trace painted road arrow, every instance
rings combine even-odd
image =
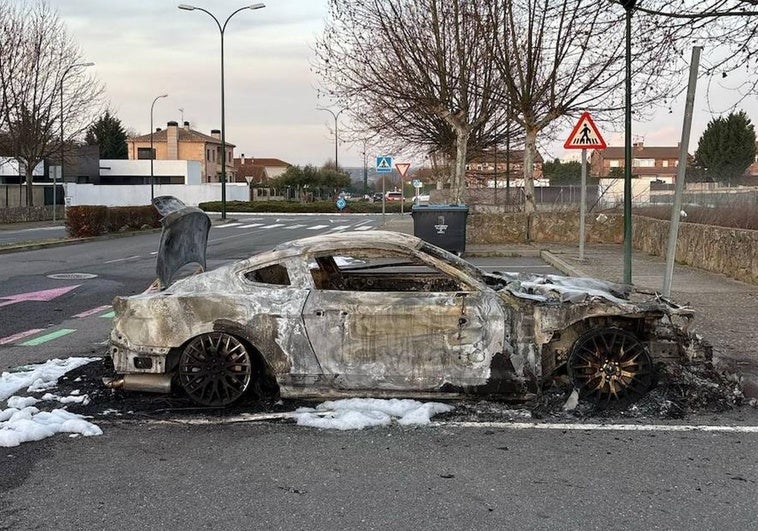
[[[71,291],[80,286],[79,285],[70,286],[39,291],[23,293],[9,296],[0,296],[0,300],[5,300],[6,302],[0,303],[0,307],[8,306],[17,303],[31,301],[49,301]]]

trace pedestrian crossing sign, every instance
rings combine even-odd
[[[386,155],[384,156],[376,156],[376,173],[392,173],[392,157]]]
[[[588,112],[584,112],[570,134],[564,145],[564,149],[605,149],[607,146],[597,127]]]

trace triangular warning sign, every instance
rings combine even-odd
[[[410,166],[410,163],[396,163],[395,166],[397,170],[400,174],[400,176],[404,178]]]
[[[386,157],[381,157],[377,166],[378,169],[391,169],[391,168],[388,161]]]
[[[605,149],[607,146],[597,127],[588,112],[584,112],[570,134],[564,145],[564,149]]]

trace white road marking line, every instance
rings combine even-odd
[[[226,228],[238,226],[243,224],[240,222],[231,222],[221,225],[216,225],[215,228]]]
[[[242,225],[238,228],[246,229],[244,228],[252,228],[259,227],[263,225],[263,223],[251,223],[253,224]]]
[[[149,254],[151,255],[157,255],[158,253],[158,251],[154,251]]]
[[[360,231],[372,230],[372,227],[370,226],[358,226],[353,230]]]
[[[306,230],[319,230],[328,227],[328,225],[315,225],[317,226],[312,226],[307,228]]]
[[[133,255],[135,256],[132,256],[120,259],[116,259],[103,262],[105,264],[115,263],[134,259],[138,259],[142,257],[138,255]]]
[[[339,225],[331,228],[329,231],[343,231],[351,227],[349,226],[351,225]]]
[[[285,227],[285,230],[291,230],[301,228],[307,226],[303,224],[296,224],[294,225],[293,225]]]
[[[9,336],[0,339],[0,345],[7,344],[11,343],[18,340],[35,334],[42,331],[44,329],[31,329],[26,331],[22,332]]]
[[[669,432],[715,432],[738,433],[758,433],[758,426],[738,426],[697,425],[633,424],[603,424],[591,423],[583,424],[520,422],[432,422],[433,425],[450,427],[481,428],[496,428],[520,430],[536,429],[547,430],[586,431],[631,431],[650,432],[654,431]]]
[[[705,425],[617,424],[601,424],[591,423],[585,424],[518,422],[438,422],[432,421],[429,426],[436,427],[448,427],[526,430],[531,429],[573,431],[594,431],[683,432],[732,433],[758,433],[758,426],[743,426],[727,425],[723,426]],[[243,414],[226,417],[221,419],[211,418],[177,419],[147,421],[156,424],[174,424],[178,423],[192,425],[227,424],[249,422],[263,422],[272,420],[295,419],[296,412],[282,412],[279,413]]]
[[[274,223],[276,224],[266,225],[265,225],[260,228],[264,229],[268,229],[282,227],[285,225],[280,223]]]
[[[84,312],[82,312],[73,316],[73,317],[78,318],[86,317],[94,314],[99,313],[111,308],[111,305],[103,305]]]

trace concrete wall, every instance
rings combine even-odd
[[[150,204],[150,185],[104,185],[98,186],[87,184],[66,183],[66,206],[93,205],[116,206],[134,206]],[[154,185],[154,196],[169,195],[177,197],[189,206],[197,206],[200,202],[221,201],[221,186],[218,182],[210,184],[184,185]],[[249,189],[246,183],[227,183],[226,190],[227,201],[249,201]]]
[[[681,223],[677,244],[676,261],[749,283],[758,284],[758,231],[736,229],[690,223]],[[469,216],[467,226],[467,243],[557,243],[578,244],[579,218],[576,213],[561,213],[539,212],[530,216],[524,213],[502,214],[473,214]],[[633,248],[653,255],[665,256],[670,221],[633,216]],[[587,243],[619,244],[623,242],[623,215],[587,216],[586,224]]]
[[[153,160],[153,175],[158,176],[185,176],[185,184],[198,185],[202,183],[202,163],[194,160]],[[150,176],[150,160],[102,159],[100,163],[100,174],[102,181],[107,183],[109,176]]]

